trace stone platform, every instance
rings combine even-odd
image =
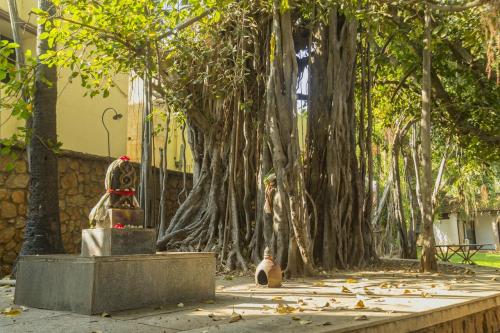
[[[236,332],[253,333],[269,332],[280,333],[338,333],[342,332],[371,333],[403,333],[407,332],[430,333],[466,333],[477,332],[498,333],[500,328],[500,269],[475,266],[463,266],[467,271],[457,273],[421,274],[417,270],[387,268],[384,262],[384,269],[373,269],[364,271],[336,272],[312,278],[300,278],[284,281],[282,288],[271,289],[255,287],[253,276],[219,275],[216,279],[216,302],[182,300],[183,305],[158,306],[110,313],[110,317],[81,315],[73,313],[20,307],[19,314],[14,316],[0,315],[0,332],[19,333],[33,332],[72,333],[106,332],[117,333],[177,333],[181,332],[200,333],[232,333]],[[0,287],[0,310],[12,307],[13,287]],[[361,299],[365,307],[358,306]]]
[[[44,309],[68,311],[84,314],[92,314],[153,306],[159,306],[181,302],[206,300],[215,298],[215,255],[211,253],[177,253],[173,252],[150,255],[140,255],[85,257],[74,255],[46,255],[21,257],[18,264],[15,298],[15,304]]]
[[[81,255],[86,257],[89,256],[105,256],[141,254],[154,254],[156,251],[156,231],[153,229],[138,229],[94,228],[96,229],[82,229],[82,240]]]

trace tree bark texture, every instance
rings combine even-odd
[[[432,190],[433,186],[431,156],[431,38],[432,34],[431,27],[431,14],[428,5],[425,10],[425,21],[424,36],[423,59],[422,94],[421,138],[422,156],[422,168],[423,172],[422,183],[422,200],[423,212],[422,216],[423,220],[421,270],[425,272],[433,272],[437,270],[437,262],[435,256],[435,242],[433,229],[432,210]]]
[[[365,200],[372,200],[365,193],[365,180],[360,175],[360,165],[365,160],[359,161],[356,152],[356,133],[357,129],[354,101],[355,68],[356,60],[356,40],[358,24],[355,20],[342,15],[336,7],[324,12],[318,12],[317,15],[326,15],[326,21],[318,20],[311,33],[310,48],[310,81],[307,148],[308,176],[307,181],[308,189],[318,210],[318,229],[314,252],[318,261],[325,269],[350,267],[363,265],[376,258],[373,242],[370,219],[365,216],[363,209]]]
[[[265,197],[263,179],[272,166],[265,139],[264,74],[266,65],[260,60],[265,58],[269,41],[269,23],[263,22],[258,31],[253,31],[251,40],[242,38],[245,34],[236,34],[236,40],[228,33],[224,37],[229,39],[227,43],[236,43],[235,51],[228,63],[230,71],[243,72],[238,76],[242,81],[232,85],[230,90],[218,94],[213,91],[216,85],[209,75],[203,83],[197,82],[188,87],[193,104],[187,111],[188,139],[193,155],[193,187],[169,223],[162,226],[157,243],[159,249],[190,251],[215,251],[218,255],[218,262],[230,269],[239,268],[246,270],[249,259],[256,263],[261,260],[264,248],[270,244],[272,236],[265,231],[270,230],[272,235],[272,217],[266,216],[262,209]],[[235,26],[252,14],[245,12],[226,27],[227,31],[235,31],[243,27]],[[205,70],[210,71],[208,65]]]
[[[274,0],[271,14],[267,17],[257,10],[254,18],[259,28],[251,44],[246,40],[231,40],[237,50],[252,54],[251,58],[237,57],[228,61],[231,71],[244,70],[243,80],[218,96],[212,92],[214,84],[209,75],[204,81],[191,84],[188,92],[193,105],[186,112],[189,129],[188,137],[193,153],[193,188],[170,222],[165,223],[157,243],[159,249],[217,252],[219,263],[228,268],[247,268],[247,260],[260,261],[265,247],[269,247],[288,275],[311,274],[317,264],[326,269],[360,266],[376,259],[371,227],[371,192],[369,179],[373,179],[371,148],[371,113],[368,91],[365,96],[366,108],[358,125],[355,104],[356,40],[358,24],[354,19],[345,17],[334,8],[323,14],[327,20],[317,20],[310,39],[309,81],[310,85],[307,147],[305,159],[301,154],[297,126],[297,81],[298,74],[297,53],[294,42],[297,37],[291,9],[278,0]],[[273,212],[263,210],[266,196],[264,178],[274,171],[277,185],[272,196]],[[218,37],[225,38],[237,28],[228,25]],[[370,75],[367,71],[364,85],[370,88]],[[358,145],[362,149],[363,157],[357,155]],[[369,54],[367,50],[364,62],[369,63]],[[209,66],[200,70],[211,71]],[[237,19],[228,24],[238,24]]]
[[[55,67],[49,67],[38,61],[36,68],[33,116],[33,121],[29,149],[31,171],[29,187],[30,194],[24,242],[19,255],[32,255],[37,254],[60,253],[64,252],[61,237],[59,214],[58,181],[58,166],[55,151],[57,140],[56,119],[57,85],[57,73]],[[39,8],[48,12],[50,16],[54,15],[54,7],[50,0],[38,0]],[[44,54],[49,50],[47,39],[42,40],[37,38],[37,56]],[[44,25],[38,25],[37,32],[39,37],[45,30]]]
[[[314,262],[312,254],[312,246],[302,166],[299,147],[297,123],[296,97],[297,79],[297,67],[296,54],[293,40],[291,14],[290,9],[282,8],[280,0],[273,0],[273,17],[271,41],[270,68],[267,84],[267,113],[273,165],[277,180],[277,190],[282,202],[282,207],[290,224],[290,242],[287,269],[290,274],[304,273],[309,274],[313,272]]]

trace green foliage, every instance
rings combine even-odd
[[[36,61],[31,55],[30,51],[25,51],[25,65],[17,67],[11,60],[15,52],[19,45],[5,40],[0,40],[0,89],[2,93],[2,98],[0,98],[0,112],[9,113],[0,125],[1,127],[10,120],[15,119],[19,119],[25,121],[31,117],[33,105],[32,103],[34,75],[34,69]],[[9,156],[11,160],[15,160],[17,156],[13,147],[25,144],[29,138],[29,131],[25,126],[17,127],[17,131],[9,137],[0,139],[0,155],[5,156]],[[13,163],[7,163],[6,170],[9,171],[13,169]]]
[[[434,13],[434,21],[432,59],[433,72],[441,83],[447,96],[446,100],[434,90],[432,118],[434,142],[439,143],[440,137],[449,137],[463,149],[470,150],[475,158],[484,162],[500,161],[500,111],[497,104],[500,99],[500,90],[494,79],[487,79],[486,64],[486,43],[481,23],[481,9],[476,8],[465,12],[451,13]],[[382,122],[382,127],[392,124],[395,116],[403,111],[415,115],[419,115],[420,99],[422,13],[411,6],[382,4],[374,7],[372,14],[385,18],[376,25],[370,24],[367,28],[370,32],[375,55],[372,65],[375,69],[374,95],[375,113]],[[456,47],[470,56],[466,62],[457,51]]]
[[[154,1],[136,0],[110,1],[61,0],[57,2],[57,16],[53,18],[53,24],[46,20],[46,14],[38,11],[40,23],[44,23],[47,30],[41,37],[48,39],[49,44],[56,43],[60,46],[57,51],[49,52],[40,58],[47,64],[71,68],[73,80],[78,77],[87,94],[92,97],[99,95],[107,98],[110,89],[114,86],[113,78],[116,74],[135,72],[139,77],[147,73],[153,77],[159,74],[169,57],[169,50],[176,47],[176,36],[171,34],[180,23],[193,16],[199,15],[207,9],[216,5],[215,1],[190,1],[181,3],[170,0]],[[220,19],[220,14],[203,20],[208,21]]]
[[[58,43],[58,49],[41,56],[41,60],[50,65],[70,68],[72,80],[79,80],[89,96],[107,97],[114,84],[113,77],[120,73],[133,73],[141,78],[145,73],[153,78],[155,94],[164,105],[160,112],[170,111],[174,120],[183,123],[187,113],[195,111],[204,116],[205,121],[214,123],[216,116],[204,112],[206,106],[199,96],[208,97],[223,104],[229,96],[246,82],[248,63],[261,61],[260,55],[249,52],[261,27],[255,17],[269,15],[270,1],[260,3],[205,0],[176,1],[116,0],[87,1],[83,0],[55,0],[58,14],[50,22],[46,13],[37,9],[33,10],[47,30],[41,37],[48,40],[50,45]],[[500,145],[486,141],[500,134],[499,88],[492,79],[487,78],[487,44],[480,8],[460,13],[448,13],[434,12],[433,49],[433,70],[445,90],[448,100],[433,93],[433,129],[434,165],[438,165],[446,144],[454,146],[448,171],[451,178],[457,177],[474,186],[476,192],[486,179],[476,182],[460,175],[459,170],[493,170],[500,159]],[[397,120],[416,118],[420,113],[421,49],[423,28],[421,4],[407,5],[405,1],[343,1],[324,0],[311,2],[280,1],[282,10],[293,10],[298,27],[306,28],[315,20],[326,20],[325,13],[336,5],[344,15],[353,16],[359,20],[364,44],[370,42],[372,53],[370,67],[373,75],[372,94],[374,121],[374,142],[377,151],[387,153]],[[196,23],[177,31],[178,25],[203,13],[210,8],[214,10]],[[456,42],[470,54],[469,63],[465,62],[452,47]],[[20,104],[11,108],[16,116],[25,117],[30,104]],[[274,53],[274,39],[270,37],[269,52],[272,62]],[[480,179],[480,173],[470,172],[470,178]],[[381,168],[387,171],[386,161],[381,161]]]

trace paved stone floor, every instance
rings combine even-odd
[[[145,332],[215,332],[345,332],[379,322],[404,319],[414,314],[429,311],[433,313],[447,307],[487,298],[500,306],[500,270],[475,267],[469,272],[458,274],[421,274],[409,271],[372,271],[344,272],[313,279],[296,279],[285,281],[283,288],[271,289],[256,287],[250,277],[222,276],[218,278],[216,299],[194,304],[180,304],[166,307],[144,309],[92,316],[22,307],[17,315],[0,314],[0,332]],[[16,308],[13,304],[14,287],[0,287],[0,309],[7,314],[9,309]],[[400,326],[402,332],[412,330],[407,327]]]

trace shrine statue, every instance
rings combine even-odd
[[[136,171],[127,156],[122,156],[110,164],[107,170],[105,180],[105,186],[106,192],[101,198],[91,211],[89,215],[90,226],[104,227],[111,223],[111,227],[113,221],[109,222],[111,218],[110,214],[114,211],[123,212],[133,212],[140,209],[139,204],[136,198],[135,193]]]

